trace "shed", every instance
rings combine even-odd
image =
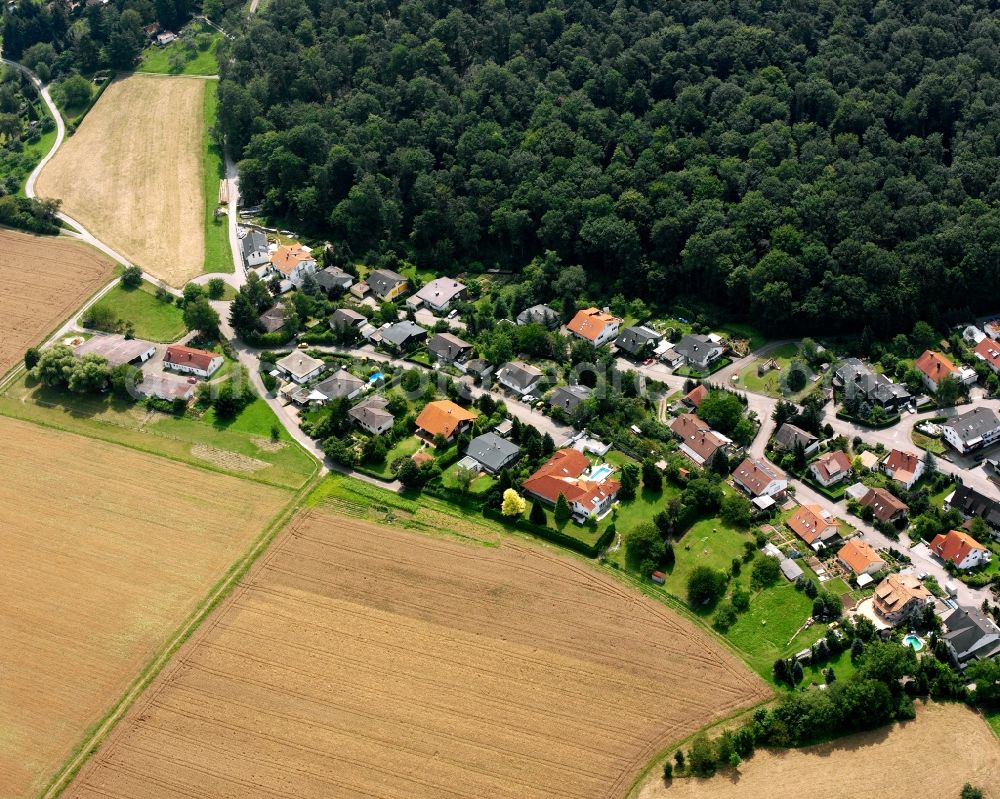
[[[786,558],[780,562],[780,568],[784,576],[790,581],[794,581],[805,574],[795,561]]]

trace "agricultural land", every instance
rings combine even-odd
[[[79,744],[87,730],[104,716],[151,659],[291,497],[288,492],[16,420],[0,418],[0,432],[5,444],[0,455],[0,507],[4,508],[4,578],[0,583],[0,637],[4,642],[3,674],[0,701],[0,797],[36,797],[57,768]]]
[[[202,272],[205,257],[203,180],[204,94],[208,83],[203,79],[132,74],[108,87],[75,134],[66,141],[38,178],[37,191],[40,197],[62,199],[64,211],[142,269],[176,287]]]
[[[497,548],[331,515],[322,503],[298,516],[227,602],[221,606],[131,710],[64,795],[77,799],[102,796],[174,796],[192,784],[211,796],[466,797],[621,797],[647,761],[662,747],[712,721],[768,698],[767,686],[693,624],[575,560],[508,538]]]
[[[96,250],[66,239],[36,236],[4,229],[0,231],[0,279],[6,287],[0,298],[0,316],[3,320],[3,334],[0,338],[0,376],[10,369],[23,355],[26,348],[37,343],[111,278],[113,263]],[[25,279],[25,265],[30,264],[30,280]]]

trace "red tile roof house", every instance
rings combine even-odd
[[[787,477],[783,471],[764,459],[753,459],[748,457],[737,467],[732,476],[734,484],[752,497],[775,496],[781,495],[788,486]]]
[[[824,487],[828,487],[842,481],[851,474],[852,468],[850,460],[842,450],[835,450],[822,455],[810,464],[809,469],[816,480]]]
[[[936,392],[941,382],[948,377],[952,377],[959,381],[961,375],[960,371],[945,355],[927,349],[915,362],[915,366],[922,374],[924,383],[930,391]]]
[[[694,414],[681,414],[672,421],[670,425],[672,431],[680,440],[680,450],[691,460],[699,466],[710,464],[719,450],[727,447],[731,444],[731,440],[711,429],[707,424]]]
[[[867,574],[872,575],[885,568],[886,563],[867,542],[859,538],[854,538],[846,543],[837,553],[838,560],[846,567],[850,569],[857,575]]]
[[[994,373],[1000,374],[1000,343],[988,337],[980,341],[975,348],[975,355],[986,363]]]
[[[709,390],[704,384],[699,384],[692,389],[682,400],[683,403],[692,407],[697,408],[704,399],[708,396]]]
[[[910,490],[923,474],[925,467],[922,459],[915,454],[897,449],[893,449],[881,464],[881,471]]]
[[[567,325],[567,330],[575,337],[590,341],[596,348],[617,337],[622,320],[609,313],[601,311],[594,307],[580,310]]]
[[[954,564],[959,570],[964,570],[988,563],[992,557],[990,551],[965,532],[952,530],[945,534],[940,534],[935,537],[930,545],[931,552],[942,560]]]
[[[830,513],[817,505],[803,505],[798,508],[786,522],[790,529],[817,552],[825,548],[827,542],[838,537],[839,530],[836,520]]]
[[[872,508],[875,519],[882,523],[889,523],[905,516],[908,511],[908,506],[885,489],[879,488],[871,488],[859,501],[860,506]]]
[[[199,377],[208,378],[223,365],[223,355],[181,345],[169,345],[166,350],[164,358],[164,366],[174,371],[191,374]]]
[[[600,518],[610,511],[620,488],[620,482],[606,477],[594,481],[588,475],[592,473],[589,460],[579,451],[572,449],[563,449],[555,452],[551,458],[522,483],[522,488],[525,493],[551,506],[556,504],[560,495],[564,495],[576,520],[582,523],[592,515]]]

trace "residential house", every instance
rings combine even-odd
[[[378,300],[385,302],[393,301],[406,292],[409,287],[409,282],[406,277],[396,272],[385,269],[379,269],[371,272],[367,277],[365,283]]]
[[[450,333],[437,333],[428,339],[427,349],[437,360],[450,363],[465,361],[472,353],[473,345]]]
[[[415,323],[405,319],[379,331],[377,335],[379,343],[383,346],[398,353],[403,353],[411,350],[419,344],[427,339],[428,334],[426,330]]]
[[[551,506],[556,504],[560,495],[565,497],[573,515],[578,521],[583,522],[592,515],[600,518],[610,510],[620,488],[620,483],[608,476],[610,470],[605,467],[592,470],[586,455],[574,449],[563,449],[558,451],[521,485],[525,493]]]
[[[466,450],[466,454],[475,460],[486,473],[494,475],[515,462],[520,455],[520,448],[512,442],[492,432],[488,432],[473,439]]]
[[[882,472],[892,479],[901,484],[907,489],[911,489],[924,473],[925,465],[922,459],[913,453],[897,449],[893,449],[882,462],[880,466]]]
[[[277,371],[299,385],[305,384],[319,375],[325,366],[324,362],[301,351],[294,351],[276,362],[275,366]]]
[[[960,570],[965,570],[986,564],[991,560],[991,554],[989,550],[965,532],[952,530],[945,534],[939,534],[931,541],[930,548],[931,552],[942,560],[951,563]]]
[[[307,275],[315,275],[317,266],[316,261],[310,249],[299,244],[293,245],[280,245],[270,256],[269,270],[290,282],[295,288],[300,286]]]
[[[354,277],[336,266],[330,266],[316,272],[314,278],[317,285],[329,296],[340,296],[349,290],[354,282]]]
[[[268,242],[265,235],[260,231],[253,229],[249,229],[241,241],[241,251],[245,269],[260,267],[270,262],[270,256]]]
[[[670,425],[672,431],[680,440],[680,450],[691,460],[699,466],[710,465],[718,453],[727,449],[732,442],[726,437],[710,428],[707,424],[694,414],[681,414],[673,419]]]
[[[991,658],[1000,655],[1000,629],[992,618],[978,608],[966,607],[959,607],[943,619],[944,631],[939,638],[944,641],[956,663],[963,668],[971,661]]]
[[[994,537],[1000,537],[1000,501],[990,498],[971,487],[960,482],[952,493],[946,497],[944,503],[947,508],[953,508],[957,510],[967,519],[975,517],[981,518],[993,532]]]
[[[598,347],[614,339],[617,335],[622,321],[608,312],[592,307],[577,312],[566,328],[573,336],[588,341]]]
[[[676,343],[674,350],[688,366],[698,370],[707,370],[713,362],[723,355],[725,347],[717,336],[709,336],[697,334],[687,334]]]
[[[163,363],[166,368],[204,378],[208,378],[222,366],[224,359],[221,354],[176,344],[167,347]]]
[[[989,445],[1000,439],[1000,419],[992,409],[985,407],[979,406],[939,424],[945,441],[960,453],[964,454]]]
[[[933,604],[933,594],[912,574],[891,573],[876,587],[873,599],[873,607],[877,615],[890,625],[895,626],[914,619],[928,606]]]
[[[163,47],[177,40],[178,35],[171,31],[165,31],[156,35],[155,40],[156,45]]]
[[[995,340],[1000,340],[1000,320],[994,319],[983,324],[983,330],[986,335]]]
[[[478,358],[467,361],[464,365],[465,372],[482,381],[487,379],[493,373],[493,368],[491,364],[484,359]]]
[[[975,348],[975,353],[976,357],[984,361],[994,373],[1000,374],[1000,343],[984,336],[982,340],[978,342]]]
[[[548,306],[539,304],[526,309],[517,314],[516,321],[518,325],[538,324],[552,330],[559,326],[560,318],[559,314],[554,310]]]
[[[969,345],[974,347],[987,338],[986,333],[979,328],[973,325],[967,325],[962,332],[962,337]]]
[[[335,330],[353,329],[360,330],[368,321],[364,315],[352,309],[346,308],[339,308],[334,311],[329,321],[330,327]]]
[[[388,401],[383,395],[372,395],[351,408],[348,412],[348,416],[361,428],[374,435],[381,435],[392,429],[396,418],[387,409]]]
[[[820,551],[833,539],[837,538],[839,531],[837,521],[829,512],[818,505],[801,505],[787,520],[788,527],[815,551]]]
[[[448,310],[451,304],[456,301],[465,299],[467,295],[467,286],[452,278],[440,277],[429,282],[422,287],[412,296],[407,301],[407,305],[412,308],[417,309],[425,307],[434,312],[440,313]]]
[[[833,450],[820,456],[809,465],[809,470],[815,479],[824,487],[829,487],[846,479],[852,472],[851,462],[846,453],[840,450]]]
[[[143,27],[143,31],[147,38],[154,39],[156,35],[160,32],[161,28],[160,24],[157,22],[153,22],[148,24]]]
[[[643,359],[651,356],[656,346],[663,338],[662,334],[646,326],[633,326],[623,329],[615,340],[614,345],[619,352],[637,360]]]
[[[583,385],[569,385],[559,387],[553,392],[548,401],[550,407],[559,409],[571,415],[580,404],[589,399],[592,395],[593,391],[590,387]]]
[[[417,435],[430,441],[439,436],[448,442],[471,427],[472,421],[476,418],[476,414],[458,405],[450,400],[440,400],[427,403],[416,419]]]
[[[892,382],[889,378],[876,372],[857,358],[847,358],[834,372],[834,384],[842,388],[845,394],[859,396],[862,401],[894,411],[897,411],[911,402],[913,398],[905,386]]]
[[[750,496],[754,498],[763,497],[777,497],[783,495],[788,485],[787,477],[784,472],[767,460],[748,457],[737,467],[732,476],[734,484]]]
[[[708,396],[709,390],[705,384],[698,384],[682,398],[682,402],[689,407],[697,408],[704,399]]]
[[[265,333],[273,333],[283,328],[285,324],[285,311],[283,305],[278,304],[260,314],[259,321]]]
[[[950,376],[956,380],[961,380],[961,373],[951,360],[942,354],[931,350],[926,350],[915,362],[916,369],[921,372],[923,381],[929,391],[936,392],[941,382]]]
[[[502,365],[496,373],[497,381],[507,389],[521,396],[526,396],[537,390],[540,382],[544,376],[543,372],[538,368],[526,363],[518,361],[512,361]]]
[[[125,364],[139,364],[147,361],[155,355],[156,347],[153,343],[139,339],[126,339],[122,334],[97,334],[75,348],[73,352],[78,359],[90,354],[97,354],[107,361],[109,368]]]
[[[366,382],[345,370],[341,368],[333,375],[325,379],[313,387],[313,391],[322,395],[325,401],[342,398],[353,399],[362,393],[366,386]]]
[[[196,386],[185,379],[175,377],[162,373],[144,373],[141,377],[141,381],[135,385],[135,392],[140,397],[151,397],[172,402],[178,399],[189,401],[194,395]]]
[[[837,553],[837,557],[844,567],[852,571],[859,576],[864,574],[873,575],[886,567],[886,563],[869,544],[860,538],[853,538],[845,544]]]
[[[786,422],[779,427],[774,436],[773,441],[775,448],[787,452],[794,452],[797,443],[801,443],[807,456],[816,451],[819,445],[818,438],[810,433],[790,423]]]
[[[888,491],[882,488],[870,488],[859,500],[860,506],[871,508],[875,519],[884,524],[888,524],[904,518],[908,512],[908,506]]]
[[[876,470],[880,464],[879,456],[871,450],[864,450],[856,456],[856,460],[860,463],[862,468],[871,471]]]

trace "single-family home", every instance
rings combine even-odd
[[[494,475],[515,462],[520,454],[520,448],[512,442],[492,432],[488,432],[474,438],[466,449],[466,454],[475,460],[486,473]]]
[[[937,535],[932,541],[929,547],[932,553],[944,561],[952,563],[958,569],[965,570],[986,564],[991,560],[991,554],[989,550],[964,531],[951,530],[947,533]]]
[[[908,506],[884,488],[875,487],[868,490],[858,501],[861,506],[871,508],[875,519],[882,523],[886,524],[894,522],[905,517],[908,512]]]
[[[957,510],[967,519],[975,517],[981,518],[993,532],[994,537],[1000,536],[1000,501],[993,499],[970,487],[960,482],[954,491],[945,498],[944,502],[945,508],[953,508]]]
[[[95,354],[105,358],[109,367],[113,367],[125,364],[139,364],[147,361],[155,355],[156,347],[153,343],[139,339],[126,339],[122,334],[97,334],[76,347],[73,352],[78,359],[90,354]]]
[[[891,573],[876,587],[873,599],[874,612],[889,625],[896,626],[914,619],[922,613],[925,607],[933,603],[933,595],[913,574]]]
[[[817,437],[793,424],[786,422],[779,427],[774,436],[773,441],[775,448],[785,452],[794,452],[797,443],[801,443],[807,456],[818,450],[819,442]]]
[[[493,373],[493,367],[489,362],[481,358],[477,358],[470,360],[463,364],[463,368],[467,374],[479,379],[480,381],[485,380]]]
[[[407,291],[409,287],[409,280],[404,276],[389,269],[379,269],[371,272],[365,280],[367,286],[377,299],[383,302],[393,301]]]
[[[285,312],[283,304],[278,304],[260,314],[259,321],[265,333],[270,333],[275,332],[283,328],[285,324]]]
[[[525,493],[551,506],[556,504],[560,495],[565,497],[575,519],[582,522],[591,516],[601,517],[610,510],[620,488],[620,482],[609,477],[611,470],[606,467],[592,469],[588,460],[584,454],[574,449],[563,449],[558,451],[521,485]]]
[[[245,236],[241,240],[241,251],[245,269],[255,268],[269,263],[270,257],[268,242],[265,235],[256,229],[248,229]]]
[[[608,312],[600,310],[595,307],[591,307],[578,312],[568,324],[566,329],[575,337],[588,341],[596,347],[600,346],[614,339],[619,332],[621,320]]]
[[[990,338],[985,337],[976,345],[975,352],[976,357],[985,362],[994,373],[1000,374],[1000,343]]]
[[[379,331],[377,335],[380,344],[390,350],[401,353],[411,350],[419,344],[427,339],[428,334],[426,330],[415,323],[405,319]]]
[[[857,396],[863,401],[891,410],[898,410],[912,401],[912,394],[903,386],[893,382],[883,374],[875,372],[866,364],[856,358],[848,358],[835,370],[833,379],[834,385],[842,388],[845,396]]]
[[[518,325],[538,324],[543,326],[550,330],[557,328],[559,326],[560,316],[556,311],[545,305],[539,304],[530,307],[520,312],[515,319]]]
[[[223,365],[224,357],[220,354],[196,348],[175,344],[167,347],[163,363],[165,368],[205,378],[209,377]]]
[[[893,448],[881,463],[880,467],[882,472],[892,479],[901,484],[907,489],[911,489],[924,473],[925,465],[922,459],[913,453]]]
[[[314,386],[313,391],[323,395],[325,401],[343,398],[352,399],[361,394],[367,383],[344,369],[340,369],[334,374]]]
[[[450,400],[438,400],[427,403],[416,419],[417,435],[427,440],[432,440],[440,435],[447,443],[471,427],[476,414],[458,405]]]
[[[319,375],[325,366],[324,362],[301,351],[294,351],[276,362],[275,366],[277,371],[299,385],[305,384]]]
[[[450,333],[436,333],[428,339],[427,349],[437,360],[450,363],[465,361],[472,353],[473,345]]]
[[[709,390],[705,384],[698,384],[682,398],[682,402],[689,407],[697,408],[700,404],[709,394]]]
[[[504,364],[499,368],[496,374],[497,381],[504,387],[520,396],[526,396],[537,390],[540,382],[544,378],[544,373],[536,367],[520,361],[512,361]]]
[[[971,661],[987,659],[1000,655],[1000,629],[993,619],[978,608],[970,607],[959,607],[943,618],[944,631],[939,638],[944,641],[956,663],[963,668]]]
[[[964,454],[989,445],[1000,439],[1000,419],[992,409],[980,405],[939,425],[946,442],[960,453]]]
[[[467,295],[467,286],[452,278],[440,277],[426,283],[407,300],[407,306],[416,309],[425,307],[434,312],[440,313],[446,311],[453,302],[464,299]]]
[[[354,282],[354,277],[340,268],[335,266],[330,266],[315,272],[314,279],[319,288],[324,291],[327,295],[337,297],[348,291]]]
[[[698,334],[689,334],[684,336],[675,344],[674,351],[682,358],[684,363],[697,370],[705,370],[724,353],[725,347],[718,337]]]
[[[924,384],[932,392],[936,392],[941,382],[950,376],[956,380],[961,380],[961,372],[950,359],[938,352],[927,349],[915,362],[916,369],[921,373]]]
[[[820,456],[809,465],[809,470],[812,475],[822,486],[827,487],[837,484],[847,478],[852,472],[852,466],[849,457],[842,450],[834,450],[825,453]]]
[[[962,332],[962,338],[971,346],[975,347],[982,341],[987,338],[986,333],[980,328],[973,325],[967,325]]]
[[[670,424],[671,430],[680,440],[680,451],[699,466],[704,466],[712,463],[718,452],[726,450],[732,442],[728,438],[713,430],[702,420],[694,414],[684,413],[674,418]]]
[[[392,429],[395,421],[394,416],[387,409],[388,401],[384,396],[376,394],[364,399],[348,411],[348,416],[361,428],[374,435],[380,435]]]
[[[854,538],[843,545],[837,553],[837,557],[844,567],[852,571],[859,576],[863,574],[873,575],[886,567],[886,563],[869,544],[860,538]]]
[[[650,357],[659,341],[663,339],[663,335],[651,328],[644,326],[631,326],[622,330],[615,340],[614,345],[618,352],[637,360]]]
[[[140,382],[135,385],[135,392],[141,398],[151,397],[172,402],[177,399],[188,401],[194,396],[196,386],[186,379],[175,377],[165,373],[142,373]]]
[[[300,244],[293,245],[282,245],[276,248],[270,255],[270,271],[291,283],[294,287],[299,287],[307,275],[315,275],[317,267],[316,261],[310,249]]]
[[[818,505],[801,505],[787,520],[788,527],[816,552],[824,548],[831,539],[835,539],[838,535],[839,530],[837,521],[830,512]]]
[[[548,402],[550,407],[559,409],[571,415],[580,404],[592,397],[593,391],[589,386],[579,385],[572,385],[562,386],[556,389],[549,398]]]
[[[1000,340],[1000,320],[994,319],[985,323],[982,329],[986,335],[995,340]]]
[[[351,329],[351,328],[359,330],[368,320],[364,315],[350,308],[339,308],[334,311],[329,321],[330,327],[335,330]]]
[[[171,31],[165,31],[156,35],[155,40],[156,45],[163,47],[177,40],[178,35]]]
[[[732,475],[734,484],[752,498],[781,496],[787,488],[788,484],[787,477],[783,471],[768,461],[762,458],[747,457],[736,469]]]

